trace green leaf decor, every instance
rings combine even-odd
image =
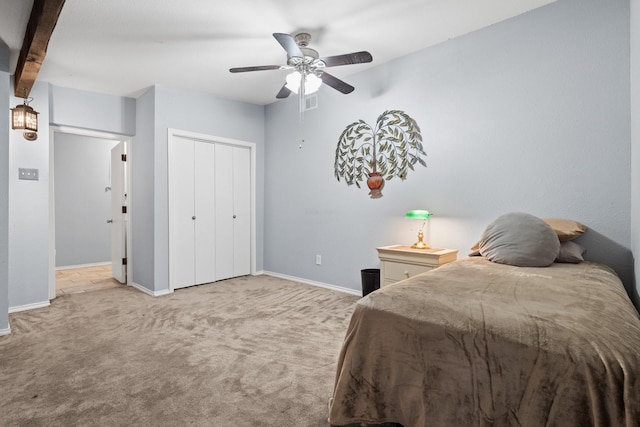
[[[334,174],[339,182],[342,177],[348,186],[354,184],[360,189],[360,182],[367,180],[371,198],[383,197],[381,191],[385,180],[390,180],[395,176],[403,180],[407,177],[409,170],[414,170],[414,165],[419,164],[426,167],[426,163],[422,156],[426,157],[423,147],[420,129],[416,121],[404,112],[399,110],[389,110],[382,113],[377,119],[374,129],[361,119],[348,125],[339,137],[334,164]]]

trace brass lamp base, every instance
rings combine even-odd
[[[419,249],[430,249],[429,245],[423,241],[424,236],[422,230],[420,230],[418,234],[418,241],[411,246],[412,248]]]

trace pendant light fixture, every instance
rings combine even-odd
[[[23,135],[25,139],[32,141],[37,139],[38,121],[38,112],[28,105],[32,100],[32,98],[24,98],[23,104],[18,105],[14,108],[11,109],[11,121],[13,130],[24,130]]]

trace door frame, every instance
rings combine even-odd
[[[132,150],[131,146],[133,142],[133,138],[129,136],[66,126],[51,125],[49,135],[50,135],[49,142],[49,259],[48,278],[49,300],[55,299],[56,295],[55,262],[55,204],[54,141],[56,133],[70,134],[95,138],[118,141],[124,141],[126,145],[127,160],[125,193],[127,194],[127,211],[128,219],[131,218],[132,195],[131,174],[133,161],[131,156]],[[131,284],[131,273],[133,270],[131,220],[126,220],[126,237],[127,259],[126,271],[127,285]]]
[[[250,150],[250,249],[250,275],[256,275],[256,143],[216,136],[172,128],[168,128],[167,148],[168,158],[168,171],[167,175],[168,193],[167,205],[168,213],[168,243],[169,253],[168,272],[169,292],[173,292],[174,290],[171,278],[171,261],[174,255],[174,249],[171,243],[172,230],[171,221],[171,203],[172,197],[171,190],[172,152],[174,137],[181,137],[207,143],[216,143],[246,148]]]

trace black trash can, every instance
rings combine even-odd
[[[363,297],[376,290],[380,288],[380,269],[361,269],[362,291],[362,295]]]

